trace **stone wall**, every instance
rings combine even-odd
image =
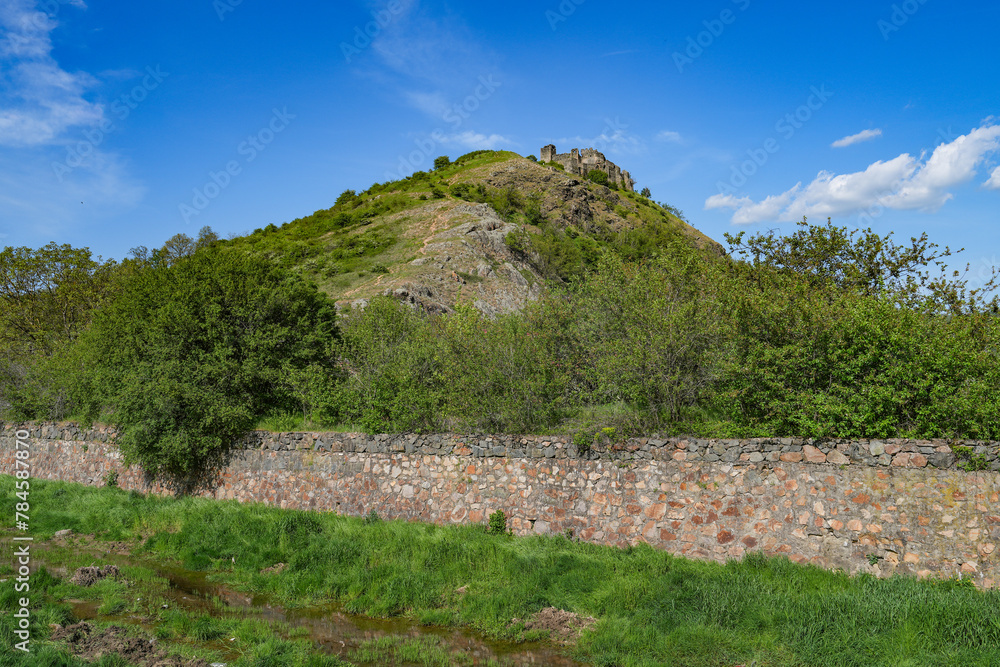
[[[623,546],[643,541],[680,555],[722,561],[755,550],[848,571],[970,577],[983,587],[995,587],[1000,571],[996,546],[1000,541],[1000,465],[995,443],[963,443],[961,456],[991,470],[969,472],[946,441],[753,439],[637,438],[617,446],[598,446],[581,451],[566,437],[514,436],[416,435],[373,436],[331,433],[253,434],[235,451],[226,465],[206,476],[194,493],[217,498],[264,502],[283,507],[329,511],[359,516],[375,509],[381,516],[441,523],[484,523],[491,512],[503,508],[515,533],[567,533],[593,542]],[[13,473],[15,436],[20,427],[30,437],[32,477],[102,485],[110,472],[117,472],[119,487],[166,494],[170,489],[147,480],[140,469],[123,467],[110,429],[83,430],[68,424],[7,424],[0,432],[2,472]]]
[[[554,162],[561,164],[568,173],[585,177],[591,170],[598,170],[607,174],[610,182],[628,191],[634,191],[634,181],[628,171],[624,171],[614,163],[610,161],[600,152],[592,148],[580,150],[575,148],[569,153],[557,154],[555,146],[551,144],[540,148],[540,159],[541,163]]]

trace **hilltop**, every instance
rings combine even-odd
[[[448,313],[459,303],[468,303],[488,315],[517,311],[540,294],[546,281],[571,282],[596,261],[602,248],[613,248],[628,259],[654,256],[671,240],[681,239],[703,250],[707,256],[722,256],[722,247],[662,206],[632,191],[602,185],[565,171],[559,163],[542,164],[507,151],[476,151],[454,160],[439,159],[435,171],[418,172],[402,180],[375,185],[360,194],[349,190],[341,194],[333,207],[279,226],[271,225],[228,243],[266,254],[312,279],[342,306],[364,303],[373,296],[386,293],[431,312]]]

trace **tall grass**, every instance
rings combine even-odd
[[[65,528],[115,539],[148,536],[143,549],[160,558],[177,559],[187,567],[212,571],[213,576],[240,587],[270,594],[292,605],[328,599],[340,600],[350,611],[375,616],[407,615],[427,623],[470,626],[492,637],[516,639],[524,630],[510,622],[550,606],[596,617],[600,623],[576,646],[576,656],[598,665],[734,665],[755,662],[757,666],[1000,665],[1000,595],[973,589],[963,582],[848,576],[757,554],[724,565],[691,561],[643,546],[621,549],[572,541],[563,537],[516,538],[487,535],[482,526],[438,526],[398,521],[377,521],[194,498],[168,499],[59,483],[33,482],[33,527],[41,534]],[[260,570],[282,561],[289,566],[280,574],[260,574]],[[13,482],[4,476],[0,487],[10,496]]]

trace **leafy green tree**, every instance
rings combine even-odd
[[[307,371],[334,373],[334,346],[338,335],[333,304],[312,285],[280,269],[267,260],[230,249],[212,247],[180,259],[172,267],[162,263],[146,267],[124,281],[114,299],[98,312],[87,335],[81,338],[93,370],[93,392],[87,409],[91,417],[110,409],[111,421],[119,428],[118,443],[127,459],[138,463],[149,473],[191,479],[266,413],[300,408],[302,401],[300,386]]]
[[[452,164],[450,158],[447,156],[440,156],[435,159],[433,165],[434,170],[440,170],[446,168]]]
[[[548,305],[530,304],[524,314],[509,314],[488,318],[469,304],[456,305],[456,311],[439,322],[446,348],[442,370],[447,399],[447,411],[450,422],[459,428],[488,432],[520,433],[553,426],[567,411],[568,388],[572,385],[574,361],[578,356],[568,336],[569,310]]]
[[[92,312],[107,295],[110,277],[117,266],[113,261],[105,262],[93,258],[89,249],[53,243],[35,250],[25,247],[5,247],[0,254],[0,345],[24,347],[29,351],[48,351],[56,344],[72,340],[88,324]]]
[[[610,181],[608,175],[602,170],[595,169],[590,171],[586,174],[586,178],[591,181],[600,185],[609,186]]]
[[[612,253],[606,253],[600,262],[597,271],[580,286],[573,301],[581,347],[586,351],[585,371],[594,403],[625,403],[645,415],[645,426],[655,428],[675,423],[712,391],[725,348],[722,316],[715,293],[715,268],[690,247],[677,242],[661,259],[635,263],[624,262]]]
[[[910,245],[898,245],[892,240],[893,232],[882,237],[868,228],[863,230],[834,226],[828,218],[826,225],[813,225],[803,218],[794,234],[778,235],[772,230],[765,234],[757,234],[744,239],[746,232],[725,236],[734,255],[756,266],[808,276],[811,284],[830,283],[840,288],[865,294],[889,295],[903,305],[930,309],[941,312],[958,312],[984,310],[997,311],[998,297],[986,298],[998,288],[997,268],[982,287],[970,289],[957,271],[949,272],[943,260],[959,252],[930,242],[926,233],[910,239]]]
[[[365,308],[354,308],[344,316],[342,324],[342,340],[338,348],[344,380],[324,406],[329,420],[359,425],[371,432],[427,431],[440,427],[440,409],[441,405],[438,343],[427,316],[413,311],[392,298],[379,296],[372,299]]]
[[[648,187],[644,187],[641,191],[641,196],[648,199],[651,197],[651,192],[649,188]]]

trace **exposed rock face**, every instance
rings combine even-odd
[[[551,144],[541,148],[541,162],[555,162],[561,164],[568,173],[585,177],[591,170],[598,170],[607,174],[610,182],[628,191],[634,191],[634,181],[628,171],[624,171],[618,166],[609,160],[600,152],[592,148],[588,148],[581,150],[575,148],[569,153],[557,154],[555,146]]]
[[[350,290],[333,293],[340,307],[365,307],[372,296],[390,295],[409,305],[434,313],[450,313],[458,303],[469,304],[489,316],[520,311],[543,292],[544,282],[532,258],[507,246],[507,234],[538,234],[538,229],[505,221],[490,205],[451,198],[434,201],[377,220],[373,225],[400,225],[402,243],[408,250],[395,261],[386,261],[388,273],[373,275]],[[467,171],[450,183],[481,184],[492,192],[513,188],[524,198],[534,198],[543,217],[554,227],[588,233],[598,228],[621,230],[636,225],[639,206],[621,192],[583,180],[580,176],[566,173],[520,158]],[[722,255],[721,246],[691,227],[678,221],[677,226],[693,244]]]

